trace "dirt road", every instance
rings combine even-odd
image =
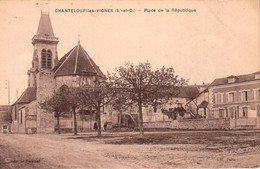
[[[260,135],[259,131],[254,131],[250,132],[246,131],[226,132],[228,131],[212,132],[208,131],[200,132],[175,131],[166,133],[152,132],[146,134],[144,139],[138,138],[138,133],[131,132],[129,133],[103,133],[104,136],[100,139],[95,137],[96,133],[87,133],[74,136],[72,134],[52,135],[28,135],[18,134],[0,135],[0,168],[94,168],[172,168],[200,168],[202,167],[213,168],[241,167],[239,168],[251,167],[260,167]]]

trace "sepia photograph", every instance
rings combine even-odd
[[[112,0],[108,1],[86,0],[0,0],[0,169],[41,169],[116,168],[260,168],[260,0],[151,0]]]

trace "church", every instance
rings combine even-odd
[[[96,77],[104,77],[104,75],[97,65],[93,61],[80,43],[80,41],[59,60],[57,50],[57,45],[59,42],[59,38],[55,37],[51,22],[49,13],[41,12],[37,33],[33,36],[32,41],[33,48],[34,50],[32,60],[32,66],[28,71],[28,86],[22,94],[12,106],[12,122],[11,127],[13,133],[47,133],[55,131],[56,121],[53,113],[47,112],[40,107],[39,104],[54,94],[54,92],[59,90],[63,87],[75,87],[84,84],[92,84]],[[93,128],[95,118],[90,115],[88,119],[79,118],[78,126],[80,129],[89,128]],[[61,128],[65,128],[73,130],[73,126],[72,115],[68,115],[61,120]]]

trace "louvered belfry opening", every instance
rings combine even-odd
[[[46,49],[43,49],[41,53],[41,67],[45,69],[45,68],[50,69],[52,68],[52,54],[51,50],[46,51]]]

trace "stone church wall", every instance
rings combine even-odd
[[[61,76],[55,77],[55,83],[56,89],[58,89],[63,85],[67,85],[69,87],[76,87],[86,84],[94,85],[93,80],[94,82],[94,77],[82,77],[77,75],[75,76],[72,75],[68,76]]]
[[[55,86],[54,76],[52,71],[47,69],[42,71],[37,74],[37,102],[39,103],[44,101],[52,96],[54,92]],[[40,108],[39,104],[37,107],[37,133],[44,133],[53,132],[54,130],[55,121],[54,118],[53,113],[50,113]]]

